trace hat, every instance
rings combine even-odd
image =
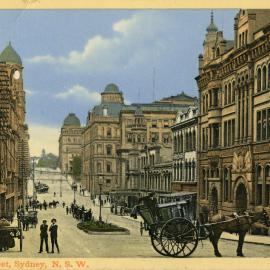
[[[43,224],[45,222],[47,222],[47,220],[43,220]]]
[[[51,222],[55,221],[56,223],[56,219],[54,217],[51,221]]]

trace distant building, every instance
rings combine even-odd
[[[69,114],[64,120],[62,127],[61,126],[61,131],[59,139],[59,166],[62,173],[71,173],[72,171],[72,163],[73,157],[77,156],[81,157],[82,151],[82,129],[79,118],[73,113],[69,113]]]
[[[0,53],[0,166],[0,217],[7,216],[13,216],[18,207],[23,204],[26,187],[26,181],[29,174],[29,150],[28,142],[29,138],[27,125],[25,125],[25,92],[23,88],[23,70],[21,58],[11,45],[10,42],[7,47]]]
[[[102,192],[108,194],[112,190],[117,189],[119,182],[119,169],[116,151],[120,146],[120,130],[119,117],[120,111],[124,105],[124,100],[122,92],[121,92],[116,84],[108,84],[101,94],[101,103],[93,108],[88,114],[86,126],[83,132],[83,153],[82,157],[83,161],[82,181],[82,185],[88,189],[93,195],[99,193],[99,184],[102,184]]]
[[[186,112],[179,112],[176,119],[176,124],[171,127],[172,131],[173,141],[173,163],[172,192],[188,191],[195,192],[197,191],[197,123],[198,107],[189,107]]]
[[[199,113],[198,120],[199,144],[198,151],[199,173],[198,179],[200,180],[198,186],[200,207],[208,206],[213,213],[221,212],[225,213],[242,212],[248,209],[253,209],[265,207],[270,207],[270,147],[269,143],[270,135],[270,103],[269,99],[270,85],[270,59],[269,55],[270,49],[269,45],[270,29],[270,10],[240,10],[235,17],[234,34],[234,41],[224,40],[222,32],[218,30],[214,23],[213,13],[204,41],[204,54],[199,56],[199,74],[196,79],[199,87]]]

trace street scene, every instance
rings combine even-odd
[[[38,200],[42,202],[45,200],[47,202],[55,200],[59,201],[59,205],[55,208],[49,208],[38,211],[38,216],[39,222],[37,228],[29,228],[29,231],[24,231],[23,252],[18,252],[18,247],[9,250],[8,252],[0,254],[1,257],[25,257],[54,258],[58,257],[69,258],[80,258],[103,257],[107,258],[128,257],[146,258],[161,257],[151,246],[150,240],[147,231],[140,235],[140,222],[129,217],[111,214],[109,205],[102,207],[102,219],[111,222],[129,229],[131,235],[93,235],[87,234],[77,228],[78,220],[74,219],[71,214],[66,215],[66,209],[62,207],[63,200],[68,206],[74,201],[74,193],[71,187],[71,179],[67,182],[63,180],[62,187],[62,197],[60,197],[60,185],[59,176],[43,175],[43,176],[43,182],[49,185],[49,192],[47,193],[38,195]],[[49,225],[52,218],[56,218],[59,229],[59,237],[58,242],[61,253],[49,254],[45,252],[38,254],[40,241],[40,235],[39,226],[44,218],[48,221]],[[246,256],[255,257],[268,257],[269,249],[269,240],[268,246],[255,244],[245,244],[244,249]],[[82,196],[78,190],[75,194],[75,198],[78,205],[83,205],[87,208],[91,208],[93,212],[94,218],[98,219],[99,213],[99,209],[98,204],[94,206],[88,195]],[[192,257],[214,257],[213,249],[209,241],[205,241],[199,245]],[[228,240],[221,240],[220,249],[224,257],[234,257],[237,244],[237,242]],[[49,248],[51,252],[51,244],[49,240]],[[54,198],[54,192],[56,192],[56,196]]]
[[[0,40],[0,174],[0,258],[210,258],[231,257],[264,258],[269,257],[270,245],[270,94],[270,9],[186,10],[8,10],[0,10],[0,22],[3,26],[3,40],[9,40],[5,44]],[[10,31],[4,29],[12,24]]]

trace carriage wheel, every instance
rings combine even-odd
[[[160,237],[161,242],[163,250],[170,256],[175,257],[187,257],[192,254],[195,250],[197,246],[198,242],[198,234],[196,228],[189,220],[182,218],[173,218],[165,223],[161,230]]]
[[[156,251],[160,254],[164,256],[168,256],[168,255],[163,249],[163,248],[160,236],[161,231],[161,227],[157,227],[157,228],[154,234],[151,235],[151,243],[153,247],[155,250]]]

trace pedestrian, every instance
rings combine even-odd
[[[52,223],[49,229],[50,233],[52,248],[51,254],[52,253],[54,253],[54,245],[56,246],[58,253],[60,253],[58,244],[57,240],[57,236],[58,226],[56,223],[56,219],[54,217],[51,221]]]
[[[39,207],[41,211],[42,209],[42,204],[40,202]]]
[[[93,204],[95,207],[95,200],[93,200]]]
[[[56,192],[54,192],[54,197],[56,197]]]
[[[40,248],[39,253],[42,253],[43,251],[43,244],[45,240],[45,244],[47,253],[49,253],[48,242],[48,229],[47,220],[43,220],[43,221],[40,227]]]
[[[29,207],[28,204],[25,206],[26,211],[28,212]]]
[[[65,202],[62,203],[64,209],[65,206]]]
[[[66,215],[68,215],[69,211],[69,207],[67,205],[66,207]]]

